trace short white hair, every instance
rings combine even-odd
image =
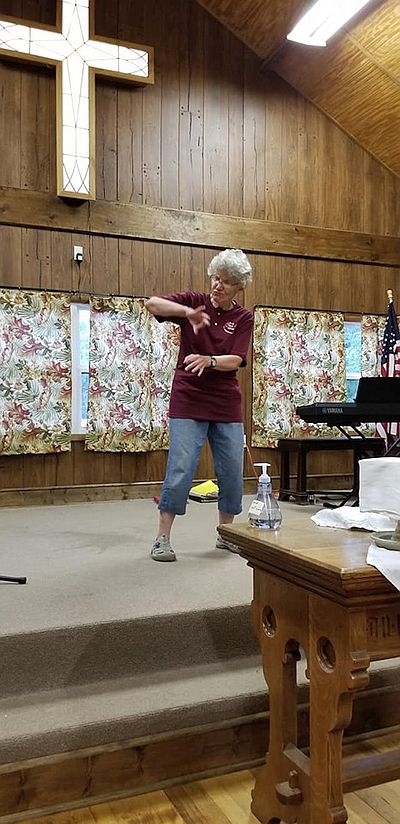
[[[239,283],[243,289],[252,279],[252,267],[245,253],[240,249],[225,249],[211,259],[207,271],[208,276],[212,277],[223,271],[233,281]]]

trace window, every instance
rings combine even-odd
[[[72,434],[86,433],[87,421],[88,395],[89,383],[89,347],[90,325],[90,309],[89,304],[72,303],[71,308],[71,329],[72,381],[72,417],[71,428]]]
[[[361,322],[355,321],[345,321],[344,327],[345,347],[346,373],[346,400],[349,402],[354,400],[356,393],[359,379],[361,375]]]

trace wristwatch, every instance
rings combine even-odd
[[[216,356],[212,355],[210,357],[210,368],[216,368],[217,364]]]

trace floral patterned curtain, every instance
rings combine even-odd
[[[324,424],[307,424],[295,415],[295,406],[310,404],[316,401],[345,400],[346,390],[344,347],[344,315],[337,312],[313,312],[302,310],[280,309],[257,307],[255,311],[253,345],[253,406],[252,447],[275,447],[279,438],[309,436],[333,437],[341,433]]]
[[[179,329],[169,323],[158,323],[146,309],[142,298],[98,297],[90,300],[91,312],[90,341],[90,376],[86,448],[98,451],[116,451],[133,452],[168,448],[168,413],[169,393],[178,352],[179,338]]]
[[[380,362],[382,351],[382,345],[386,319],[386,315],[363,315],[361,321],[361,375],[367,377],[380,376]]]
[[[0,293],[0,451],[5,454],[44,453],[66,451],[70,449],[71,415],[71,355],[70,300],[68,295],[2,289]]]

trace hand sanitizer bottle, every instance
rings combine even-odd
[[[248,519],[251,526],[264,529],[278,529],[282,521],[282,515],[278,504],[272,493],[272,484],[267,469],[271,464],[265,463],[254,464],[262,467],[262,472],[259,479],[257,494],[250,507],[248,513]]]

